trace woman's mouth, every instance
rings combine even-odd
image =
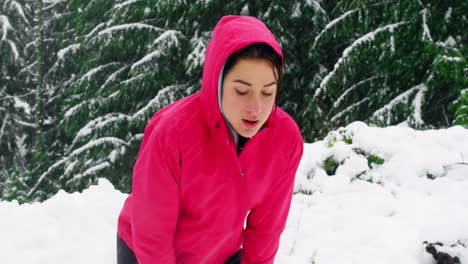
[[[242,119],[244,125],[249,128],[254,128],[259,122],[259,120],[252,120]]]

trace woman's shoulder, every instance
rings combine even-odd
[[[196,93],[180,99],[168,105],[154,113],[147,125],[147,127],[145,130],[145,135],[148,130],[152,131],[156,128],[159,133],[177,133],[185,128],[189,124],[194,122],[190,121],[200,120],[196,117],[201,114],[200,102],[200,98],[199,93]]]
[[[302,134],[299,127],[293,117],[289,115],[286,111],[278,107],[277,109],[275,121],[275,129],[276,133],[275,138],[279,140],[274,140],[277,153],[281,153],[282,157],[281,160],[291,160],[292,157],[296,157],[298,160],[302,156],[304,144]]]
[[[286,136],[286,135],[290,137],[292,135],[301,136],[300,128],[298,126],[294,118],[281,108],[277,107],[275,115],[275,128],[279,132],[280,136]]]

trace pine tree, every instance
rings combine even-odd
[[[32,112],[24,117],[24,123],[36,128],[24,142],[35,141],[34,150],[28,142],[26,149],[30,156],[27,168],[2,171],[7,179],[8,195],[2,194],[5,199],[18,198],[21,202],[46,199],[61,189],[79,191],[97,182],[97,177],[106,177],[121,191],[129,192],[133,167],[147,122],[156,111],[182,97],[199,91],[205,50],[216,22],[225,14],[239,14],[257,16],[270,27],[282,46],[286,64],[278,103],[296,119],[307,142],[323,136],[328,131],[356,120],[361,120],[380,126],[404,124],[419,128],[443,127],[455,124],[467,125],[468,107],[466,52],[466,1],[445,2],[433,1],[378,1],[344,0],[324,1],[304,0],[288,2],[276,0],[221,1],[83,0],[57,1],[35,0],[38,4],[25,15],[32,23],[18,27],[8,15],[12,27],[36,32],[34,39],[15,39],[24,62],[14,64],[18,72],[5,75],[3,59],[0,84],[25,82],[24,100],[32,106]],[[1,48],[0,58],[15,56],[13,51]],[[8,126],[7,138],[16,133]]]
[[[314,129],[320,135],[356,120],[360,120],[382,126],[404,124],[417,128],[445,127],[452,125],[457,114],[463,112],[454,108],[462,109],[461,91],[466,84],[466,45],[467,35],[466,31],[468,3],[464,1],[351,1],[337,1],[330,12],[331,20],[316,37],[313,46],[319,55],[320,64],[326,69],[323,79],[314,92],[314,102],[319,108],[324,125]],[[308,130],[305,137],[313,138],[316,134]],[[312,117],[317,115],[317,111],[309,111],[306,116]]]
[[[118,189],[129,191],[132,167],[136,157],[143,130],[151,115],[159,109],[192,91],[193,82],[184,80],[185,70],[185,62],[190,50],[190,42],[181,32],[168,26],[166,20],[156,19],[160,15],[170,16],[174,14],[166,13],[164,2],[144,1],[126,1],[114,5],[113,1],[78,1],[70,1],[64,9],[68,12],[49,23],[58,27],[46,29],[49,35],[58,32],[67,32],[66,38],[56,44],[58,48],[56,59],[46,76],[45,82],[50,92],[49,102],[58,97],[62,98],[53,103],[59,111],[54,115],[55,124],[47,133],[55,135],[54,149],[56,149],[54,162],[46,168],[39,163],[32,178],[36,180],[27,193],[27,198],[44,199],[61,189],[69,191],[79,191],[96,182],[98,177],[108,177]],[[43,156],[51,149],[42,149],[36,156]]]
[[[31,23],[30,6],[23,1],[17,0],[4,0],[0,5],[0,195],[2,196],[20,183],[12,175],[22,174],[27,172],[26,165],[30,155],[30,150],[32,143],[32,135],[35,127],[31,107],[34,98],[33,91],[32,82],[26,67],[27,63],[28,49],[27,44],[30,40]],[[14,179],[17,184],[8,184]]]

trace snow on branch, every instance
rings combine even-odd
[[[123,85],[127,85],[133,82],[142,80],[146,75],[142,73],[140,74],[138,74],[138,75],[126,80],[120,82],[119,84]]]
[[[2,26],[2,40],[6,40],[7,38],[8,30],[13,30],[13,28],[10,23],[8,17],[7,17],[4,15],[0,15],[0,23]]]
[[[15,43],[14,42],[10,40],[6,40],[9,44],[14,55],[15,60],[17,60],[19,58],[19,54]]]
[[[119,121],[128,121],[129,117],[129,116],[124,114],[118,113],[111,113],[104,116],[101,116],[92,120],[85,125],[85,126],[80,129],[75,138],[76,139],[87,136],[88,135],[92,132],[92,130],[101,128],[106,126],[107,124],[112,123]],[[72,147],[75,143],[75,139],[72,143]]]
[[[209,37],[210,36],[206,36],[210,33],[206,33],[199,37],[193,37],[190,41],[190,42],[193,48],[194,47],[192,51],[188,56],[186,62],[187,65],[189,66],[187,70],[188,73],[192,72],[192,71],[198,67],[202,66],[205,58],[204,55],[206,51],[207,46],[206,42]]]
[[[319,13],[325,14],[327,13],[322,7],[319,2],[321,2],[321,0],[307,0],[305,1],[307,6],[309,6],[313,7],[316,12],[321,12]]]
[[[153,42],[152,46],[158,46],[162,45],[169,46],[176,46],[179,44],[179,40],[178,37],[183,36],[181,32],[180,31],[172,30],[167,30],[159,36]]]
[[[19,71],[18,75],[20,75],[26,72],[27,72],[35,77],[36,73],[32,71],[33,67],[35,67],[37,63],[37,61],[35,61],[30,64],[26,66]]]
[[[176,100],[171,92],[180,88],[180,85],[172,85],[167,87],[166,87],[158,91],[157,95],[144,107],[138,111],[131,117],[133,121],[134,120],[143,119],[148,111],[153,111],[153,109],[161,109],[164,105]],[[166,102],[162,102],[162,98],[167,100]],[[169,95],[169,99],[167,99],[167,95]]]
[[[74,157],[78,155],[95,147],[97,147],[108,144],[108,145],[112,145],[116,147],[124,146],[128,146],[127,142],[115,137],[103,137],[91,141],[77,149],[76,149],[67,157]]]
[[[74,179],[77,179],[86,176],[92,175],[97,173],[97,172],[102,170],[111,166],[111,164],[107,161],[105,161],[95,166],[88,168],[83,174],[79,174],[74,177]]]
[[[101,65],[88,71],[87,73],[80,78],[79,82],[83,82],[88,80],[92,77],[97,73],[111,66],[117,65],[120,63],[113,62],[103,65]]]
[[[356,108],[360,106],[360,105],[369,101],[371,100],[367,97],[351,105],[342,111],[333,116],[330,120],[331,122],[335,122],[337,119],[341,117],[347,113],[353,112],[352,111]]]
[[[106,87],[117,78],[117,76],[128,68],[128,65],[125,65],[110,75],[109,76],[97,91],[98,95]]]
[[[130,5],[137,2],[141,2],[143,0],[128,0],[126,1],[125,1],[121,3],[114,5],[114,7],[112,8],[119,9],[120,9],[128,5]]]
[[[383,32],[388,31],[393,31],[395,28],[407,23],[408,22],[399,22],[393,24],[387,25],[383,27],[378,28],[374,31],[370,32],[359,38],[343,51],[343,55],[339,58],[337,62],[334,66],[334,69],[326,76],[324,78],[320,84],[319,88],[316,91],[314,97],[318,97],[321,92],[325,92],[327,87],[328,83],[331,79],[336,73],[339,68],[346,62],[351,53],[353,53],[355,49],[366,43],[370,42],[374,40],[376,35]]]
[[[29,23],[26,17],[23,9],[21,5],[17,2],[13,0],[10,2],[10,6],[16,10],[21,17],[25,22],[26,24],[30,24]]]
[[[107,34],[112,34],[117,31],[123,31],[135,29],[143,30],[158,31],[164,31],[164,30],[158,27],[157,27],[142,23],[128,23],[130,24],[125,24],[114,26],[111,27],[106,29],[99,32],[98,35],[99,36]]]
[[[316,37],[313,44],[313,47],[315,47],[318,41],[324,34],[338,23],[343,20],[357,11],[358,11],[358,9],[354,9],[349,11],[348,11],[342,15],[333,20],[328,23],[325,27]]]
[[[75,53],[81,46],[81,44],[72,44],[68,46],[67,47],[62,49],[58,51],[57,56],[59,59],[60,60],[64,60],[64,56],[70,52]]]
[[[127,142],[117,138],[113,137],[104,137],[92,141],[79,148],[75,150],[66,157],[61,159],[48,168],[48,170],[41,175],[36,183],[32,189],[28,192],[27,197],[29,197],[32,193],[36,191],[37,188],[44,179],[53,171],[64,164],[68,162],[80,154],[93,148],[108,144],[120,147],[121,145],[128,146]]]
[[[73,106],[65,112],[64,117],[64,118],[60,123],[68,119],[84,107],[92,108],[96,105],[100,105],[104,104],[106,99],[107,100],[109,99],[113,96],[108,96],[104,98],[99,96],[100,97],[88,99],[79,103],[78,104]],[[128,67],[127,65],[119,69],[110,75],[109,76],[101,87],[97,90],[96,94],[100,94],[103,89],[112,81],[115,80],[116,76],[127,68]]]
[[[9,113],[6,113],[6,115],[3,119],[2,125],[0,129],[0,144],[1,144],[5,129],[6,125],[7,122],[9,117]]]
[[[338,97],[334,103],[332,108],[330,109],[334,109],[338,107],[349,93],[353,91],[362,85],[372,81],[379,77],[376,76],[375,76],[368,78],[361,81],[355,84],[354,84],[346,90]]]
[[[13,31],[14,29],[11,25],[8,18],[4,15],[0,15],[0,23],[2,30],[2,36],[1,41],[6,41],[9,45],[14,55],[15,60],[16,60],[20,57],[19,56],[18,50],[16,44],[12,41],[8,39],[7,40],[9,30]]]
[[[306,0],[305,5],[313,8],[315,12],[320,13],[324,15],[326,15],[326,11],[322,8],[318,2],[314,0]],[[292,12],[291,16],[292,18],[299,17],[302,15],[302,11],[304,8],[301,2],[296,2],[296,4],[293,8],[294,11]]]
[[[99,24],[95,27],[86,35],[85,36],[86,40],[87,39],[93,35],[99,30],[106,25],[104,24],[106,23],[101,23]]]
[[[437,60],[443,60],[453,62],[461,62],[464,60],[460,57],[456,57],[443,55],[439,57],[438,56]]]
[[[418,92],[422,89],[426,89],[424,84],[420,84],[413,87],[401,94],[396,97],[387,104],[374,112],[370,118],[373,119],[378,120],[385,123],[386,125],[390,125],[392,117],[391,110],[395,108],[396,105],[401,104],[407,104],[409,99],[414,93]],[[421,96],[419,99],[414,101],[412,105],[418,107],[414,109],[421,109]],[[419,115],[420,118],[420,112]]]
[[[68,1],[66,0],[43,0],[44,5],[45,4],[50,4],[48,5],[43,7],[42,11],[44,12],[48,10],[53,8],[60,3],[63,2]],[[57,16],[60,16],[60,14],[57,14]]]
[[[14,121],[19,125],[26,126],[24,127],[36,128],[36,125],[33,123],[26,122],[21,120],[17,120],[19,119],[14,118]]]
[[[427,15],[428,11],[427,8],[424,8],[421,12],[422,16],[423,30],[423,38],[428,40],[432,42],[433,40],[431,36],[429,28],[427,24]]]
[[[180,88],[180,85],[172,85],[162,89],[158,91],[157,95],[144,107],[132,115],[128,115],[120,113],[111,113],[104,116],[98,117],[94,119],[87,123],[84,127],[80,129],[76,136],[72,141],[71,148],[82,138],[91,134],[95,131],[100,129],[114,125],[120,122],[132,122],[143,119],[147,116],[149,111],[153,112],[155,108],[156,109],[160,109],[166,105],[176,100],[176,98],[170,93]],[[81,103],[79,107],[82,107]],[[73,111],[77,111],[75,108]]]
[[[131,66],[131,70],[134,70],[135,68],[147,63],[148,62],[154,59],[156,59],[160,57],[163,53],[161,50],[156,50],[146,55],[143,58],[136,62]]]
[[[414,110],[413,109],[413,114],[412,116],[414,124],[418,126],[421,126],[425,123],[423,122],[421,113],[422,111],[422,107],[424,96],[427,91],[427,86],[424,84],[420,84],[422,85],[417,86],[418,91],[413,101],[412,105]]]
[[[131,67],[131,70],[157,58],[164,54],[163,50],[169,48],[173,46],[178,46],[179,44],[178,36],[182,36],[181,32],[174,30],[167,30],[157,38],[154,41],[152,45],[158,47],[158,49],[148,54],[144,57],[138,61],[134,63]]]

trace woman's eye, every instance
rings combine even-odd
[[[240,95],[245,95],[249,92],[242,92],[236,89],[237,94]]]
[[[272,93],[263,93],[264,96],[271,96],[274,94]]]

